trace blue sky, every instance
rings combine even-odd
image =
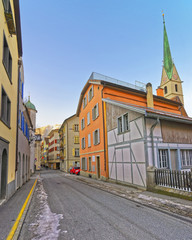
[[[154,94],[160,83],[162,67],[163,53],[163,30],[162,9],[164,12],[167,32],[173,59],[183,84],[185,107],[189,115],[192,116],[191,100],[192,78],[192,0],[163,0],[159,1],[149,0],[61,0],[54,1],[46,0],[20,0],[23,47],[23,55],[25,79],[25,98],[30,92],[31,100],[35,105],[38,111],[37,116],[37,126],[44,126],[50,124],[62,123],[64,119],[75,113],[81,91],[92,72],[97,72],[124,81],[135,84],[135,80],[145,83],[152,82]]]

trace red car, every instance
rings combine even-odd
[[[76,169],[77,170],[80,170],[80,167],[75,166],[70,169],[70,174],[75,174]]]
[[[80,168],[76,170],[75,169],[75,173],[76,175],[80,175]]]

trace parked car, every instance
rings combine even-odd
[[[75,169],[75,173],[76,175],[80,175],[80,168],[76,170]]]
[[[77,170],[81,168],[80,167],[74,166],[74,168],[73,166],[71,170],[70,168],[70,174],[75,174],[76,169]]]

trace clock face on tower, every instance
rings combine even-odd
[[[173,77],[176,81],[178,77],[177,78],[177,74],[173,74]]]

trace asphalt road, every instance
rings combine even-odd
[[[26,183],[18,190],[16,192],[6,203],[0,206],[0,240],[5,240],[11,229],[22,207],[34,183],[35,179],[34,178],[30,178],[32,179]]]
[[[105,239],[109,240],[140,239],[145,240],[164,239],[168,240],[179,239],[192,239],[192,224],[147,207],[119,197],[110,193],[105,192],[82,183],[66,177],[58,171],[45,170],[41,172],[41,179],[39,179],[31,204],[21,232],[20,239],[26,240],[31,239],[35,240],[38,239],[47,240],[52,239],[81,240],[91,239],[101,240]]]

